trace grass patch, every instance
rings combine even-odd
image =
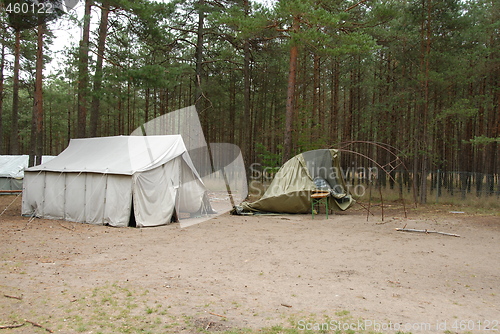
[[[165,327],[169,326],[172,318],[166,313],[161,317],[157,316],[163,312],[164,306],[159,303],[148,305],[147,298],[149,292],[146,290],[135,290],[128,287],[116,283],[114,284],[107,284],[93,289],[87,293],[83,293],[75,299],[68,305],[62,305],[61,308],[65,309],[65,315],[63,319],[59,319],[57,328],[63,331],[89,332],[100,333],[157,333],[164,332]]]

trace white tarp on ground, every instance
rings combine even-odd
[[[80,139],[72,139],[67,149],[54,159],[44,164],[27,169],[25,173],[23,192],[22,214],[54,219],[59,219],[96,224],[108,224],[112,226],[128,226],[131,215],[132,205],[137,227],[164,225],[170,223],[174,209],[178,212],[197,212],[202,208],[205,187],[193,165],[180,134],[167,136],[126,136]]]
[[[0,155],[0,190],[22,190],[22,180],[24,176],[24,170],[28,168],[29,160],[29,155]],[[42,163],[47,162],[54,158],[54,156],[42,156]]]

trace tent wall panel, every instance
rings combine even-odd
[[[153,169],[149,171],[138,173],[134,175],[134,208],[137,227],[161,225],[169,224],[173,213],[177,191],[174,186],[174,177],[177,173],[178,168],[181,158],[179,157],[158,168]],[[159,188],[154,185],[162,184],[166,187]]]
[[[64,219],[64,202],[58,199],[65,193],[65,179],[64,174],[60,173],[45,173],[43,195],[44,193],[44,198],[43,205],[41,211],[46,218],[55,219]],[[49,184],[51,186],[46,186]]]
[[[127,175],[117,175],[109,174],[107,177],[107,181],[105,189],[105,195],[104,212],[103,223],[116,227],[124,227],[128,226],[131,212],[132,196],[132,177]]]
[[[177,207],[179,212],[197,212],[201,207],[203,202],[203,198],[205,191],[202,181],[194,174],[192,169],[183,161],[180,167],[181,171],[180,173],[182,181],[179,185],[179,191]]]
[[[12,178],[8,177],[0,177],[0,193],[4,190],[22,190],[23,184],[23,179]]]
[[[23,186],[22,209],[22,215],[32,215],[34,214],[39,215],[43,215],[42,207],[43,209],[43,203],[45,199],[43,195],[45,186],[45,173],[37,172],[26,172],[24,178]]]
[[[79,222],[84,221],[85,213],[84,214],[85,204],[85,197],[86,177],[86,173],[65,173],[66,183],[66,190],[64,196],[61,198],[64,203],[64,207],[65,217],[64,219],[75,222]]]
[[[106,174],[97,174],[89,173],[86,177],[85,200],[85,222],[93,224],[103,224],[104,209],[105,201],[105,195],[107,176]]]
[[[8,178],[0,177],[0,190],[13,190],[11,186],[10,178]]]

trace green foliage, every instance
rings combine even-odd
[[[130,68],[127,73],[129,77],[135,85],[140,86],[162,88],[174,88],[178,83],[177,78],[183,74],[189,71],[189,67],[182,64],[174,65],[168,68],[158,64],[147,64],[138,68]]]
[[[500,137],[494,138],[489,137],[482,135],[484,136],[475,136],[474,138],[467,141],[465,141],[465,143],[469,143],[475,146],[483,145],[487,145],[493,143],[500,143]]]
[[[455,101],[450,107],[445,109],[438,115],[437,119],[444,119],[449,118],[454,121],[463,121],[472,117],[476,116],[478,112],[478,108],[475,108],[470,100],[466,99],[460,99]]]
[[[266,146],[262,144],[257,142],[255,145],[256,145],[257,156],[261,162],[262,166],[269,167],[275,167],[279,168],[281,165],[281,154],[277,153],[272,153],[272,152],[268,150]],[[278,147],[279,151],[281,151],[281,147]]]

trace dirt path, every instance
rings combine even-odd
[[[389,212],[384,223],[376,216],[367,222],[364,214],[354,210],[327,220],[321,215],[312,220],[309,215],[265,216],[242,217],[223,215],[206,222],[183,229],[177,224],[162,227],[142,229],[104,227],[53,220],[30,219],[19,216],[20,199],[13,204],[0,218],[0,325],[18,324],[27,319],[55,332],[79,333],[150,332],[195,332],[199,329],[220,330],[231,328],[261,328],[279,324],[300,329],[315,329],[326,322],[329,330],[342,326],[361,331],[397,329],[408,332],[488,332],[485,327],[500,330],[500,217],[423,211],[411,213],[408,219],[402,218],[400,212]],[[394,228],[406,226],[410,228],[427,229],[460,234],[460,238],[440,235],[397,232]],[[16,329],[5,330],[1,333],[47,332],[43,329],[26,324]],[[14,196],[0,197],[0,209],[4,209]]]

